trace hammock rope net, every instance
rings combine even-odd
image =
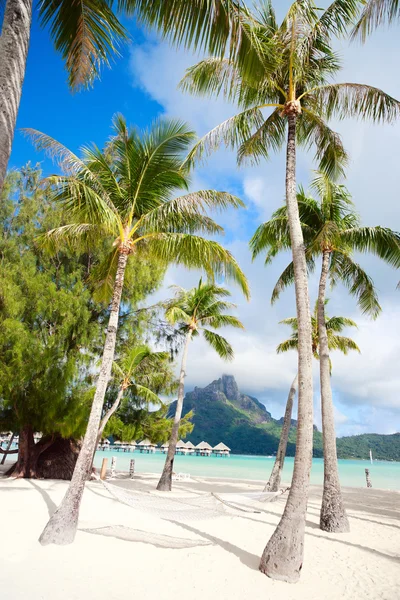
[[[185,522],[210,519],[228,515],[232,517],[232,513],[228,513],[225,506],[241,512],[260,513],[256,506],[252,506],[251,503],[272,501],[287,490],[282,490],[278,492],[253,492],[217,494],[213,493],[205,493],[197,496],[169,497],[148,493],[130,491],[99,479],[102,485],[114,499],[139,511],[155,514],[161,519]]]

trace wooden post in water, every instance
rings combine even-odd
[[[113,478],[115,477],[116,463],[116,458],[114,455],[111,459],[111,478]]]
[[[365,471],[366,478],[367,488],[372,488],[372,485],[370,477],[369,469],[366,468]]]
[[[135,459],[131,459],[130,462],[130,467],[129,471],[130,479],[132,479],[134,478],[135,464]]]
[[[100,475],[100,479],[105,481],[106,475],[108,461],[108,458],[103,458]]]

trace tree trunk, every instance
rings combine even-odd
[[[115,401],[111,407],[106,413],[102,419],[99,428],[96,441],[95,450],[96,451],[98,445],[101,439],[105,427],[111,416],[115,413],[119,406],[123,396],[125,389],[124,385],[121,385],[118,392],[117,397]]]
[[[52,543],[60,545],[65,545],[73,542],[77,528],[80,505],[86,480],[90,472],[106,390],[110,378],[115,348],[118,325],[119,312],[125,272],[128,256],[126,252],[120,252],[118,262],[110,313],[101,366],[84,441],[76,464],[71,482],[62,503],[52,516],[46,526],[39,539],[40,543],[44,545]]]
[[[36,468],[38,455],[35,451],[35,445],[32,427],[26,426],[19,431],[18,456],[17,462],[11,467],[7,473],[7,475],[11,475],[16,478],[36,478]]]
[[[312,460],[313,426],[312,345],[311,323],[308,288],[308,277],[303,238],[296,195],[296,115],[291,112],[288,116],[288,132],[286,178],[286,199],[294,268],[298,332],[298,419],[295,460],[292,483],[283,515],[275,531],[269,541],[261,558],[259,569],[271,578],[292,582],[296,582],[299,578],[303,562],[305,521],[308,498],[310,473]]]
[[[4,15],[0,39],[0,193],[3,186],[11,151],[25,73],[29,45],[32,13],[32,0],[7,0]]]
[[[33,430],[31,426],[24,426],[19,433],[18,456],[17,462],[12,465],[5,475],[17,478],[38,478],[38,462],[43,452],[49,448],[53,442],[53,437],[49,436],[41,439],[38,443],[35,444],[34,439]]]
[[[12,453],[10,450],[12,443],[14,439],[15,435],[13,432],[12,435],[11,435],[5,451],[3,454],[3,457],[1,461],[1,465],[4,465],[7,455]]]
[[[298,382],[298,376],[297,374],[291,385],[287,401],[282,429],[277,453],[275,461],[269,480],[265,486],[264,491],[278,492],[281,481],[281,475],[284,464],[291,422],[293,403],[296,394]]]
[[[349,524],[342,497],[339,477],[337,460],[336,439],[331,384],[329,350],[325,314],[325,297],[330,258],[330,251],[324,251],[323,255],[318,298],[318,324],[320,367],[321,404],[322,412],[322,425],[324,460],[324,483],[322,503],[320,515],[320,529],[331,532],[349,532]]]
[[[173,466],[179,432],[179,428],[183,405],[184,395],[184,381],[186,374],[186,364],[189,345],[192,336],[192,332],[190,329],[187,335],[182,357],[181,369],[180,374],[177,403],[172,431],[169,443],[167,455],[163,471],[157,486],[157,490],[162,491],[171,491],[172,481]]]

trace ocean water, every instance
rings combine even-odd
[[[188,455],[184,456],[179,455],[175,457],[174,468],[175,472],[182,472],[197,476],[223,478],[257,480],[264,481],[268,478],[274,463],[274,457],[235,455],[228,457],[207,457]],[[372,464],[366,460],[338,460],[341,485],[349,487],[366,487],[365,468],[369,468],[373,487],[392,490],[400,490],[400,462],[376,461]],[[112,456],[116,457],[116,470],[129,471],[130,459],[135,458],[135,472],[148,473],[161,473],[165,460],[165,455],[158,452],[154,454],[142,454],[137,451],[132,453],[109,450],[96,452],[94,464],[99,468],[104,457],[108,458],[110,466]],[[315,458],[312,465],[311,484],[323,484],[323,459]],[[294,459],[289,457],[285,461],[282,480],[287,483],[291,480]]]

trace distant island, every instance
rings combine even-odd
[[[277,451],[283,419],[275,420],[263,404],[254,397],[240,392],[233,375],[224,375],[203,388],[196,388],[185,395],[183,414],[193,410],[194,429],[190,436],[191,441],[195,444],[205,440],[213,446],[222,441],[230,447],[234,454],[272,455]],[[388,435],[371,433],[337,438],[338,458],[368,459],[371,448],[374,459],[400,461],[400,433]],[[287,456],[294,456],[295,450],[297,420],[292,421],[287,452]],[[314,457],[322,457],[322,434],[314,424]],[[170,415],[174,414],[176,402],[170,405]]]

